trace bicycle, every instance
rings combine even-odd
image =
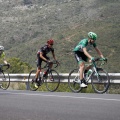
[[[103,65],[108,62],[106,61],[108,60],[104,61],[102,61],[104,60],[100,58],[96,58],[93,62],[92,60],[92,64],[90,64],[91,66],[91,71],[92,69],[91,73],[84,75],[86,80],[87,85],[89,81],[90,82],[91,82],[93,90],[97,93],[105,93],[108,89],[110,85],[110,81],[109,76],[106,70],[103,69],[102,66]],[[80,80],[79,69],[73,69],[69,74],[68,79],[68,83],[69,87],[71,90],[72,91],[76,93],[80,92],[83,89],[80,86]],[[97,62],[100,61],[100,67],[97,66]],[[89,70],[88,72],[90,72]]]
[[[29,74],[28,80],[29,88],[30,90],[35,91],[44,83],[45,83],[46,88],[50,91],[52,91],[50,92],[56,91],[59,86],[60,82],[60,77],[57,71],[51,68],[50,69],[50,64],[53,63],[51,64],[56,64],[54,68],[58,67],[59,63],[56,61],[51,61],[53,62],[47,63],[46,63],[44,67],[41,68],[41,71],[38,76],[38,80],[37,84],[39,85],[38,88],[35,88],[35,84],[36,84],[35,80],[36,70],[32,70]],[[46,69],[44,72],[43,69]]]
[[[10,66],[9,64],[0,64],[0,88],[4,90],[8,89],[8,88],[10,85],[10,77],[8,72],[6,72],[7,68],[8,70]]]

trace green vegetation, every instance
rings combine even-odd
[[[20,73],[27,72],[31,67],[36,67],[35,61],[36,59],[36,53],[40,46],[44,45],[46,41],[52,37],[55,41],[55,46],[54,44],[56,55],[62,66],[59,68],[59,72],[69,72],[72,68],[77,66],[72,50],[74,47],[82,38],[87,37],[87,32],[92,31],[97,33],[98,37],[97,44],[104,54],[108,59],[108,72],[120,72],[120,66],[119,62],[120,56],[119,57],[120,33],[120,0],[61,0],[50,0],[49,2],[46,0],[18,0],[20,1],[12,0],[0,0],[0,41],[0,45],[5,46],[7,56],[10,60],[11,65],[13,70],[11,72],[15,73]],[[25,62],[22,66],[19,60]],[[19,65],[17,64],[17,57]],[[91,53],[94,54],[94,51]],[[14,60],[16,61],[14,64]]]
[[[18,58],[11,58],[7,60],[8,62],[9,64],[10,62],[10,69],[8,69],[9,73],[29,73],[32,68],[28,63],[22,61]]]

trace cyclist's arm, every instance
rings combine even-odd
[[[83,50],[84,53],[90,60],[92,57],[87,51],[86,47],[84,47]]]
[[[56,60],[55,53],[53,51],[52,53],[54,60]]]
[[[4,59],[4,63],[7,64],[8,64],[5,58]]]
[[[96,48],[95,46],[95,49],[100,57],[103,58],[104,57],[102,53],[97,46]]]
[[[47,62],[48,60],[44,57],[42,52],[40,52],[40,58],[41,58],[45,61]]]

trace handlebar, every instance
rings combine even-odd
[[[96,59],[92,61],[103,61],[107,62],[107,59],[104,60],[103,58],[94,58]]]
[[[100,66],[105,64],[106,62],[107,64],[107,59],[104,60],[103,58],[94,58],[96,59],[92,60],[92,62],[95,66],[95,62],[100,61],[101,61],[101,62]]]

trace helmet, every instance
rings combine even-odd
[[[98,39],[97,38],[97,34],[93,32],[89,32],[88,35],[88,37],[94,40]]]
[[[46,42],[49,44],[53,44],[54,42],[55,41],[51,39]]]
[[[2,46],[0,46],[0,51],[4,51],[4,47]]]

